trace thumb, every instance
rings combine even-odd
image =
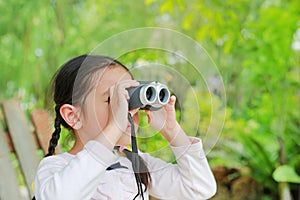
[[[150,113],[151,115],[151,111],[149,110],[145,110],[145,112],[147,116],[148,120],[148,124],[150,124],[151,120]]]
[[[173,94],[170,98],[169,102],[168,103],[165,108],[166,108],[167,111],[172,110],[176,109],[175,108],[176,98]]]

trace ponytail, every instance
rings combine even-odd
[[[59,108],[58,104],[55,109],[56,111],[56,117],[54,122],[54,126],[55,130],[52,135],[52,137],[49,143],[48,152],[49,153],[44,156],[46,157],[54,155],[55,151],[55,147],[57,146],[59,138],[60,138],[61,126],[62,123],[61,118],[59,111],[60,106]]]

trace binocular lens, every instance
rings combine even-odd
[[[153,96],[153,90],[152,92],[151,88],[148,88],[146,92],[146,96],[147,100],[151,101],[151,97]]]
[[[168,100],[170,95],[169,94],[168,90],[165,88],[164,88],[160,90],[159,95],[159,101],[164,104],[167,103]]]
[[[146,98],[148,102],[153,102],[155,100],[156,96],[156,91],[154,87],[151,86],[147,88],[145,94]]]

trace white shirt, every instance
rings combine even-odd
[[[65,153],[59,155],[47,157],[41,161],[36,175],[34,192],[37,200],[129,200],[134,198],[138,192],[136,182],[130,162],[127,158],[109,150],[100,143],[96,141],[89,141],[85,146],[83,150],[76,155]],[[165,162],[146,153],[138,153],[144,160],[147,166],[151,176],[151,183],[144,195],[145,200],[149,200],[149,194],[157,198],[162,199],[182,200],[185,199],[207,199],[214,195],[216,191],[216,182],[209,166],[200,140],[195,138],[190,138],[193,144],[187,146],[171,147],[175,155],[177,161],[176,165]],[[107,171],[107,167],[119,161],[122,166],[126,166],[127,168],[119,168]]]

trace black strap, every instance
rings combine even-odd
[[[140,195],[141,195],[143,200],[144,200],[142,185],[142,181],[140,175],[139,168],[140,170],[140,162],[138,154],[137,143],[136,139],[134,123],[132,119],[132,117],[130,113],[128,113],[128,119],[131,125],[131,134],[132,152],[132,165],[135,176],[136,181],[138,189],[138,193],[137,194],[134,198],[135,199]]]
[[[115,163],[109,166],[106,170],[108,171],[120,168],[122,168],[129,169],[127,167],[120,164],[120,162],[116,162],[118,163]]]

